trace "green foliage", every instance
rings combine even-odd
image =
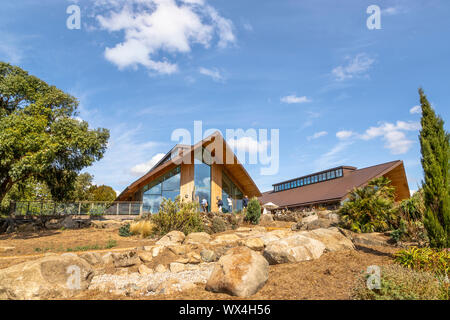
[[[421,189],[414,194],[411,198],[402,200],[399,205],[399,209],[402,215],[406,219],[416,221],[422,221],[425,210],[423,195],[423,190]]]
[[[214,217],[212,220],[212,224],[211,228],[213,232],[214,233],[218,233],[223,232],[227,230],[227,225],[225,222],[225,221],[218,217]]]
[[[90,129],[87,122],[75,119],[78,102],[75,98],[31,75],[18,67],[0,61],[0,203],[4,199],[7,193],[17,184],[33,178],[40,182],[45,183],[51,193],[53,200],[61,200],[66,198],[68,193],[74,189],[74,184],[78,172],[103,157],[109,137],[109,132],[105,129]]]
[[[358,300],[444,300],[448,298],[446,291],[447,290],[443,285],[433,274],[421,271],[415,271],[395,265],[381,267],[380,289],[370,289],[366,286],[369,275],[365,274],[359,277],[356,285],[352,293],[352,298]]]
[[[123,237],[128,237],[132,235],[132,233],[130,231],[130,225],[129,223],[124,225],[119,228],[119,235]]]
[[[170,199],[163,199],[158,213],[151,216],[151,220],[155,225],[153,230],[154,234],[160,235],[164,235],[169,232],[175,230],[180,231],[186,234],[203,231],[203,225],[199,210],[199,204],[196,202],[184,202],[180,201],[180,197],[177,197],[174,202]]]
[[[344,227],[358,233],[381,232],[395,229],[398,224],[398,218],[395,213],[394,204],[394,193],[395,189],[390,185],[390,180],[384,177],[380,177],[369,182],[367,186],[359,188],[355,188],[349,195],[348,201],[346,201],[339,211],[342,218],[342,223]]]
[[[248,221],[255,225],[259,223],[260,218],[261,214],[261,207],[259,202],[257,198],[255,197],[249,201],[246,212],[245,221]]]
[[[117,241],[112,239],[109,239],[106,245],[105,246],[106,249],[109,249],[117,246]]]
[[[401,265],[401,266],[415,270],[431,272],[444,277],[449,274],[450,264],[450,252],[446,249],[440,250],[429,248],[423,248],[411,247],[411,248],[397,252],[395,255],[395,262]]]
[[[91,201],[100,201],[113,202],[116,198],[116,193],[113,188],[109,186],[102,185],[100,186],[94,186],[90,188]]]
[[[420,141],[422,158],[421,161],[424,172],[423,190],[426,210],[425,215],[424,224],[427,230],[430,241],[430,245],[434,247],[450,247],[450,187],[449,172],[450,142],[450,135],[444,130],[444,122],[441,117],[436,115],[425,95],[422,89],[419,89],[420,99],[422,110],[422,116],[421,121],[422,129],[419,137]]]
[[[75,181],[74,188],[74,190],[70,193],[68,197],[70,200],[77,201],[87,201],[91,200],[91,192],[90,192],[93,186],[92,182],[94,177],[90,174],[86,172],[78,175]]]

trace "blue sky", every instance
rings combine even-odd
[[[31,73],[80,99],[80,117],[92,126],[110,128],[111,138],[105,158],[86,170],[94,175],[96,183],[110,185],[119,192],[173,146],[170,135],[177,127],[192,130],[194,120],[202,120],[204,129],[280,129],[280,169],[276,176],[261,176],[259,165],[245,165],[262,192],[270,189],[273,183],[339,165],[367,166],[399,159],[405,161],[410,188],[415,191],[422,178],[418,134],[420,115],[414,107],[418,105],[418,87],[423,87],[437,113],[447,120],[450,108],[450,40],[450,3],[446,0],[339,0],[280,0],[276,1],[190,0],[85,0],[73,1],[51,0],[19,0],[2,3],[0,11],[0,59],[20,66]],[[81,7],[81,30],[71,30],[66,27],[67,7],[73,4]],[[368,6],[373,4],[381,8],[381,30],[369,30],[366,25]],[[247,139],[242,148],[265,147]]]

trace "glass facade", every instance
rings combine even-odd
[[[212,163],[211,156],[207,150],[203,148],[202,153],[196,152],[194,156],[194,174],[195,196],[195,200],[201,204],[202,200],[206,199],[208,203],[208,212],[211,208],[211,166],[206,163]]]
[[[323,173],[315,174],[289,182],[280,184],[274,186],[274,191],[276,192],[283,191],[304,186],[329,180],[342,177],[343,175],[343,171],[342,167],[337,169],[333,169]]]
[[[163,198],[175,200],[175,199],[180,193],[180,167],[177,168],[157,179],[152,182],[143,188],[143,208],[144,212],[157,213]]]
[[[223,211],[224,213],[232,211],[228,204],[228,200],[229,196],[232,199],[233,211],[241,211],[243,208],[243,194],[241,191],[223,171],[222,176],[222,191]]]

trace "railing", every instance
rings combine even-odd
[[[91,201],[69,202],[65,203],[49,201],[19,201],[11,203],[11,214],[15,214],[17,216],[24,215],[89,215],[93,216],[112,215],[140,215],[145,213],[143,202],[124,202],[120,201],[116,202],[101,202]]]

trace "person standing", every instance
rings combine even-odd
[[[219,212],[222,213],[223,202],[217,195],[216,200],[217,198],[217,204]]]
[[[243,199],[243,206],[244,212],[247,208],[249,200],[247,195],[245,195],[245,197]]]
[[[202,204],[203,212],[206,213],[207,213],[208,205],[208,203],[206,199],[203,199],[201,203]]]
[[[229,197],[228,196],[227,200],[230,213],[233,213],[233,202],[231,198]]]

